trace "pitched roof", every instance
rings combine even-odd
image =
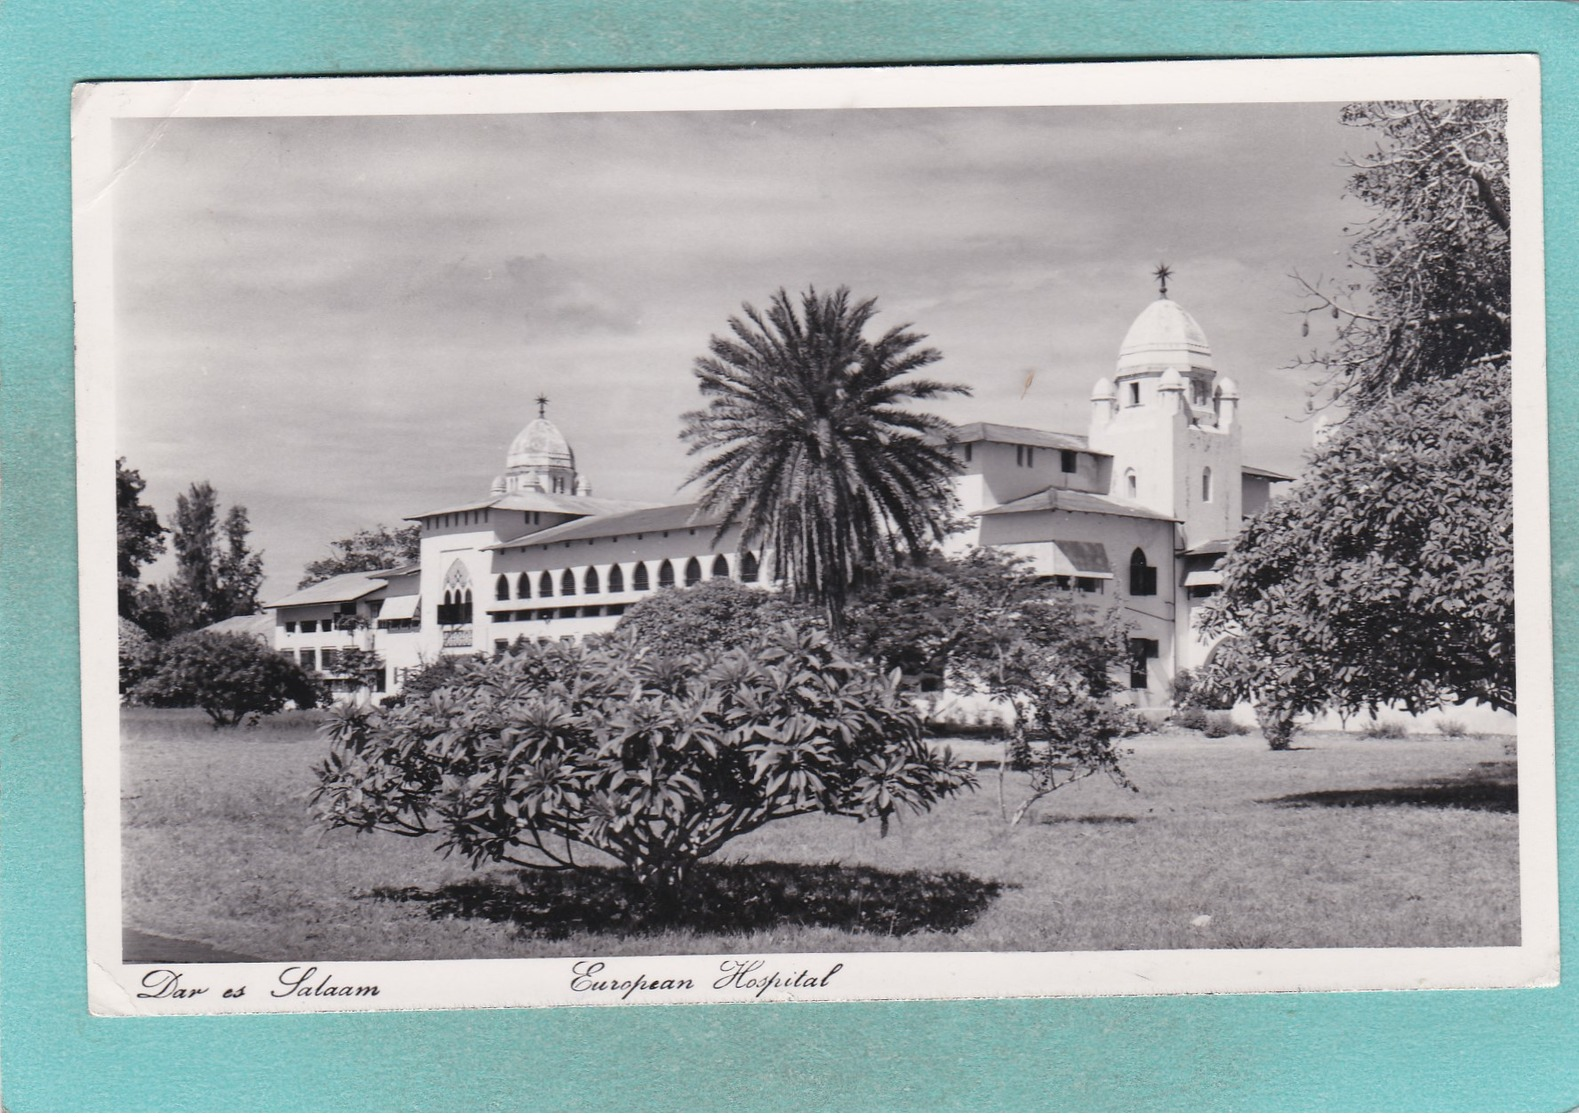
[[[973,422],[957,426],[954,440],[959,444],[978,442],[991,442],[1083,451],[1105,457],[1109,455],[1089,450],[1087,437],[1083,436],[1004,424],[984,422]]]
[[[1138,504],[1084,492],[1053,488],[1048,488],[1036,493],[972,513],[979,516],[1045,511],[1083,512],[1168,522],[1181,522],[1176,519]]]
[[[1217,555],[1226,554],[1231,547],[1232,539],[1228,538],[1219,538],[1201,542],[1187,548],[1180,553],[1191,556],[1208,555]]]
[[[318,583],[305,587],[274,601],[266,603],[264,607],[269,608],[340,603],[358,600],[388,586],[387,578],[396,574],[409,572],[405,567],[395,571],[356,572],[337,575]]]
[[[656,531],[715,526],[721,522],[721,517],[704,513],[697,502],[649,507],[605,515],[591,516],[554,527],[520,536],[483,549],[493,550],[599,537],[630,535]]]
[[[218,621],[205,627],[202,631],[234,635],[250,636],[262,640],[272,640],[275,621],[267,612],[233,617]]]
[[[1241,466],[1241,474],[1256,477],[1268,479],[1274,481],[1294,481],[1295,477],[1277,471],[1249,466]]]
[[[602,515],[650,506],[643,502],[566,494],[521,493],[484,499],[424,512],[404,519],[415,521],[430,517],[493,508],[504,510],[550,512],[585,516]]]

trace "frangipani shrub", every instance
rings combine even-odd
[[[800,632],[785,624],[752,645],[714,656],[660,657],[629,643],[526,648],[462,670],[456,683],[381,710],[340,704],[327,725],[332,751],[317,768],[319,813],[329,826],[440,838],[440,848],[483,863],[572,869],[590,848],[616,859],[650,894],[673,899],[690,867],[737,837],[771,822],[817,812],[886,824],[901,809],[921,811],[976,782],[949,754],[929,751],[917,712],[897,692],[897,679],[841,657],[820,632]]]

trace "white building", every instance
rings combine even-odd
[[[1064,434],[1030,426],[975,422],[958,429],[959,497],[974,527],[949,542],[953,551],[986,544],[1026,557],[1053,591],[1119,605],[1132,628],[1131,700],[1140,705],[1164,705],[1176,671],[1204,664],[1210,649],[1196,636],[1192,610],[1219,584],[1213,568],[1246,517],[1264,506],[1283,475],[1242,465],[1238,385],[1218,374],[1204,331],[1182,306],[1162,296],[1143,309],[1123,338],[1113,376],[1096,380],[1088,433]],[[274,601],[275,647],[330,675],[347,647],[377,651],[386,666],[383,687],[397,689],[407,671],[442,655],[503,648],[517,638],[571,640],[612,629],[629,605],[660,589],[724,576],[754,583],[767,564],[729,527],[714,544],[718,522],[690,503],[658,506],[594,497],[567,441],[538,400],[540,414],[518,434],[487,497],[409,517],[422,526],[420,562],[397,570],[339,576]]]

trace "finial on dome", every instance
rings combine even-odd
[[[539,410],[539,418],[546,418],[546,405],[550,402],[546,395],[540,393],[536,400]]]
[[[1160,297],[1166,299],[1167,297],[1167,281],[1171,277],[1172,273],[1171,269],[1164,263],[1159,262],[1153,274],[1159,285]]]

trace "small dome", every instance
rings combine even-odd
[[[1240,398],[1237,384],[1232,378],[1223,377],[1219,380],[1216,395],[1220,398],[1236,400]]]
[[[1186,386],[1183,377],[1177,368],[1169,367],[1163,374],[1158,385],[1158,391],[1184,391]]]
[[[1097,381],[1092,390],[1091,401],[1103,401],[1116,399],[1116,387],[1110,379],[1103,377]]]
[[[552,421],[540,417],[527,424],[512,442],[507,457],[507,470],[558,467],[574,469],[574,456],[567,441]]]
[[[496,496],[500,496],[505,494],[507,490],[505,479],[503,475],[499,475],[493,481],[490,490],[490,495]]]
[[[1120,374],[1174,368],[1216,371],[1206,336],[1197,321],[1177,303],[1164,297],[1150,303],[1134,320],[1122,342],[1117,367]]]

